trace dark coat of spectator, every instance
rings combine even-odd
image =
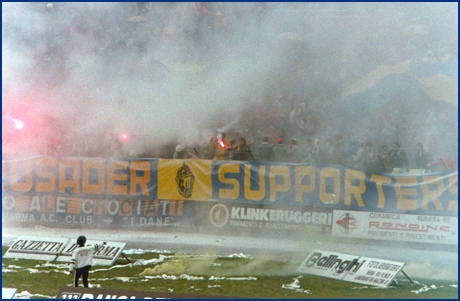
[[[273,150],[274,146],[270,144],[269,143],[269,136],[264,136],[262,142],[257,148],[257,160],[260,161],[273,161],[274,157],[274,154]]]
[[[417,150],[414,156],[414,168],[417,169],[425,169],[430,161],[429,160],[429,156],[427,152],[425,152],[423,145],[420,141],[416,144],[416,148]]]
[[[337,134],[335,137],[334,150],[333,148],[332,162],[333,164],[345,166],[346,161],[345,144],[341,134]]]
[[[274,155],[274,161],[277,162],[286,162],[287,156],[287,150],[284,144],[284,142],[282,138],[278,138],[277,143],[274,147],[273,149]]]
[[[389,152],[389,156],[390,162],[393,168],[408,168],[409,164],[408,159],[406,153],[401,147],[400,143],[396,141],[392,145]]]
[[[375,163],[378,167],[378,170],[376,171],[381,172],[388,173],[392,172],[393,168],[391,164],[391,163],[388,152],[386,148],[383,148],[380,153],[376,156]]]
[[[326,141],[324,145],[319,145],[316,149],[313,154],[314,160],[315,158],[316,163],[326,165],[331,164],[331,156],[333,147],[332,144],[332,140],[330,139],[326,139]]]
[[[245,138],[241,137],[239,137],[237,141],[237,145],[234,147],[230,148],[230,150],[233,153],[232,160],[243,161],[247,161],[251,160],[250,148]]]
[[[364,155],[364,171],[366,172],[370,172],[374,173],[379,171],[379,166],[382,164],[378,161],[376,161],[377,157],[377,152],[374,150],[372,142],[367,142],[365,146]]]
[[[303,162],[303,161],[306,156],[302,150],[297,144],[297,140],[294,138],[292,138],[287,148],[287,158],[288,162],[295,163],[299,163]]]

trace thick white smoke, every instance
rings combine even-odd
[[[34,119],[35,134],[27,142],[29,151],[42,154],[48,139],[60,131],[75,155],[84,143],[93,147],[93,155],[100,154],[121,131],[129,131],[132,135],[131,147],[132,155],[159,155],[163,146],[180,143],[191,146],[205,145],[218,130],[233,130],[248,123],[240,118],[249,104],[274,101],[285,116],[300,102],[307,102],[309,109],[321,120],[318,135],[330,136],[338,130],[334,116],[342,85],[361,77],[382,61],[376,54],[403,46],[390,44],[400,41],[407,26],[417,22],[427,24],[434,33],[444,33],[446,39],[453,34],[450,22],[456,19],[450,4],[395,4],[384,6],[377,3],[214,3],[207,5],[200,3],[60,3],[2,3],[2,104],[5,112],[27,111]],[[129,22],[130,17],[144,15],[145,21]],[[373,37],[374,43],[363,44],[367,34]],[[267,129],[250,129],[261,136]],[[362,56],[366,51],[375,54],[376,58]],[[4,141],[4,148],[18,146]],[[208,17],[197,19],[196,11]]]

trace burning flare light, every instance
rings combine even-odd
[[[16,129],[23,129],[24,127],[24,123],[21,121],[17,119],[13,118],[13,121],[15,125]]]

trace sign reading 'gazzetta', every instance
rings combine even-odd
[[[17,238],[11,246],[7,251],[3,257],[7,258],[30,259],[43,260],[50,261],[55,260],[60,253],[64,250],[65,246],[69,243],[70,239],[68,238],[62,238],[36,237],[22,236]]]
[[[16,239],[3,257],[8,258],[28,259],[52,261],[57,261],[70,262],[73,251],[78,247],[76,243],[71,243],[69,238],[32,237],[26,236],[21,236]],[[120,256],[127,243],[113,242],[107,241],[107,245],[102,245],[102,241],[94,241],[88,240],[86,244],[87,246],[97,244],[101,244],[100,248],[95,253],[93,257],[94,259],[93,263],[99,265],[112,265],[116,259]]]

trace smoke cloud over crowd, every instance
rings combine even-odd
[[[457,107],[443,119],[439,118],[446,109],[429,101],[423,102],[408,95],[392,99],[394,106],[381,108],[380,113],[395,112],[386,119],[371,112],[358,121],[336,118],[342,115],[341,102],[344,91],[381,65],[393,66],[408,60],[426,61],[430,54],[438,61],[448,56],[457,60],[458,3],[120,3],[35,3],[2,3],[2,114],[4,154],[7,158],[17,156],[44,155],[51,141],[60,141],[62,155],[85,155],[108,156],[111,143],[125,132],[129,135],[126,147],[130,156],[169,156],[177,143],[192,147],[204,148],[217,131],[244,135],[254,144],[259,143],[263,135],[268,135],[270,124],[278,136],[291,138],[294,134],[286,122],[292,109],[304,102],[316,122],[315,136],[323,140],[338,133],[380,143],[380,131],[390,123],[399,130],[403,146],[410,149],[418,139],[429,145],[434,137],[423,136],[415,122],[430,122],[433,126],[424,131],[432,131],[434,136],[444,133],[445,140],[436,140],[439,148],[430,151],[456,150],[457,140],[456,129]],[[23,122],[23,130],[13,128],[17,121]],[[399,108],[411,114],[398,113]],[[276,113],[278,117],[268,118]]]

